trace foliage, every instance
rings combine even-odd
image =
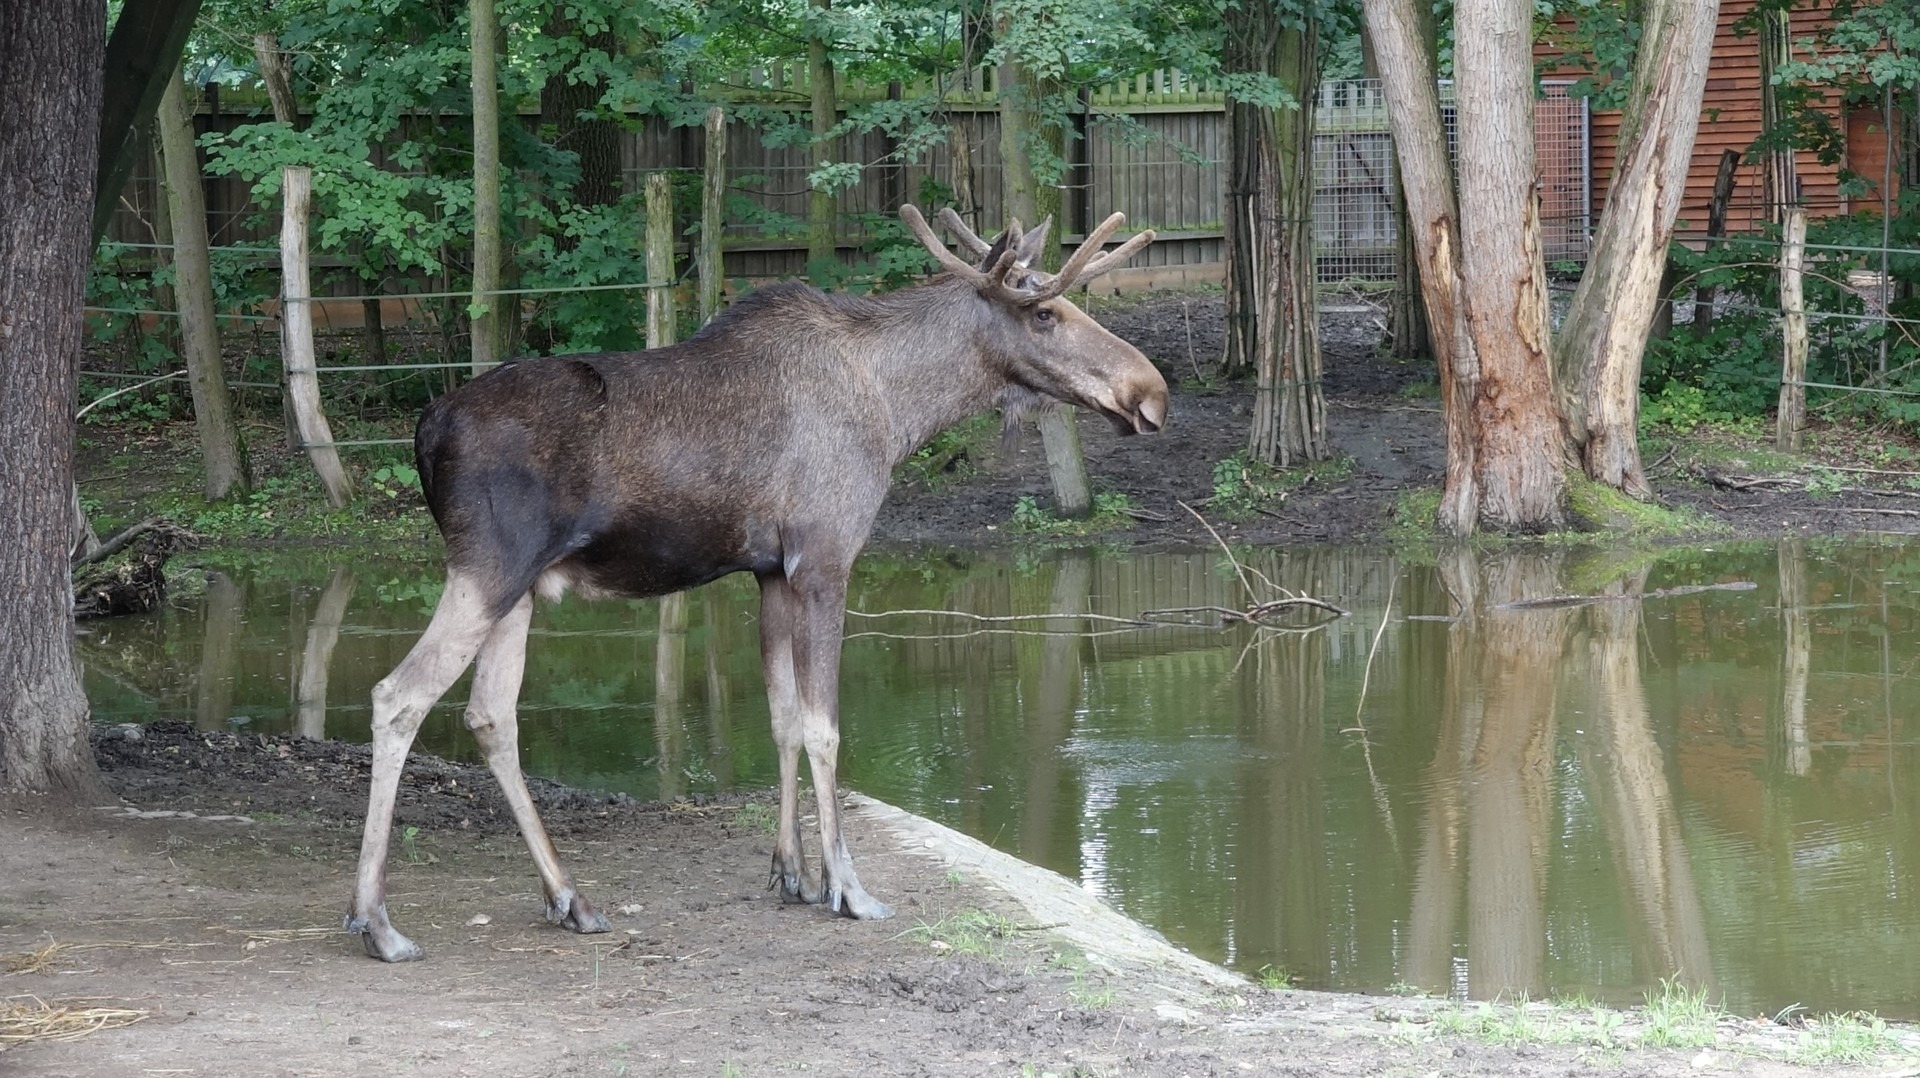
[[[1658,988],[1648,990],[1646,997],[1646,1028],[1640,1038],[1641,1044],[1650,1047],[1704,1047],[1713,1045],[1717,1039],[1717,1024],[1724,1011],[1710,1001],[1705,989],[1690,989],[1676,980],[1662,978]]]
[[[913,454],[895,472],[896,481],[912,483],[928,490],[940,490],[952,482],[965,479],[975,473],[977,456],[996,425],[995,416],[983,415],[970,418],[944,430]]]
[[[1214,467],[1212,494],[1206,504],[1211,515],[1228,519],[1241,519],[1265,511],[1270,504],[1284,500],[1289,493],[1319,479],[1338,479],[1351,473],[1352,459],[1345,457],[1292,469],[1281,469],[1249,457],[1244,453],[1237,453],[1218,462]]]
[[[1083,519],[1062,519],[1041,504],[1031,495],[1022,495],[1017,499],[1012,517],[1012,530],[1027,535],[1049,537],[1081,536],[1131,525],[1133,506],[1131,497],[1123,492],[1102,491],[1094,493],[1090,515]]]

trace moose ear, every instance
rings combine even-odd
[[[1008,250],[1010,246],[1016,237],[1012,232],[1002,232],[994,241],[980,261],[979,265],[983,270],[992,268]]]
[[[1048,216],[1035,228],[1024,235],[1020,240],[1019,247],[1018,265],[1022,268],[1028,268],[1040,262],[1053,221],[1052,217]]]

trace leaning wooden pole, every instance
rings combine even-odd
[[[726,121],[724,111],[717,105],[707,111],[704,124],[705,146],[700,237],[697,258],[697,270],[699,281],[699,317],[703,325],[718,313],[722,298],[724,278],[724,264],[721,243],[725,222],[726,162]]]
[[[1806,233],[1806,210],[1801,207],[1784,208],[1783,244],[1780,271],[1780,299],[1782,314],[1783,360],[1777,415],[1776,448],[1785,451],[1798,451],[1801,447],[1805,415],[1805,377],[1809,343],[1803,292],[1803,273]]]
[[[308,260],[308,222],[311,205],[311,171],[302,165],[284,168],[282,182],[284,202],[280,250],[283,277],[281,323],[284,372],[287,394],[294,412],[297,433],[319,475],[331,506],[344,507],[351,498],[352,486],[341,465],[321,403],[316,373],[311,290]]]

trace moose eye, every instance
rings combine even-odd
[[[1055,321],[1055,314],[1051,309],[1044,307],[1036,308],[1033,316],[1035,323],[1039,326],[1045,328],[1051,327]]]

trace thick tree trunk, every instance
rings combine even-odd
[[[1565,444],[1553,394],[1547,301],[1534,150],[1534,81],[1529,29],[1534,9],[1528,0],[1476,0],[1455,5],[1459,154],[1464,166],[1459,175],[1465,327],[1478,363],[1478,378],[1467,406],[1472,409],[1477,523],[1503,531],[1528,532],[1559,529],[1565,525]]]
[[[203,455],[203,495],[211,502],[250,489],[245,454],[233,416],[224,370],[212,289],[209,242],[198,154],[182,79],[170,80],[156,115],[164,159],[169,216],[172,222],[178,306],[184,357],[188,370],[197,432]]]
[[[1042,261],[1049,270],[1060,267],[1060,239],[1065,223],[1060,221],[1061,193],[1058,184],[1044,182],[1034,166],[1032,149],[1037,145],[1048,146],[1060,160],[1062,128],[1046,123],[1040,111],[1046,90],[1014,61],[1000,64],[996,85],[1000,116],[1004,215],[1030,228],[1046,218],[1055,220]],[[1040,411],[1037,418],[1055,495],[1056,511],[1065,518],[1085,517],[1092,509],[1091,489],[1073,410],[1065,405]]]
[[[1685,187],[1717,21],[1718,0],[1652,0],[1646,6],[1628,105],[1622,117],[1621,152],[1588,263],[1556,340],[1555,377],[1571,450],[1580,454],[1588,477],[1642,499],[1652,495],[1638,450],[1639,382],[1646,341],[1660,303],[1668,249]]]
[[[502,249],[497,35],[494,0],[469,0],[472,66],[471,88],[474,159],[474,222],[471,321],[472,371],[476,375],[501,363],[500,308],[507,298],[497,294],[501,287]]]
[[[830,133],[839,120],[834,68],[830,59],[828,42],[816,34],[808,40],[809,83],[811,94],[811,118],[813,139],[809,147],[810,169],[821,169],[833,160],[833,144]],[[808,251],[809,275],[823,281],[828,279],[821,275],[837,261],[837,243],[834,231],[835,196],[829,191],[814,187],[808,191]],[[809,0],[810,6],[823,11],[830,7],[829,0]]]
[[[1364,18],[1378,58],[1416,256],[1432,349],[1437,363],[1447,441],[1445,486],[1436,524],[1445,534],[1471,535],[1477,523],[1474,420],[1469,409],[1478,380],[1478,362],[1465,331],[1460,272],[1460,226],[1437,96],[1434,53],[1427,27],[1430,11],[1416,0],[1363,0]]]
[[[552,146],[577,154],[581,176],[572,189],[573,202],[583,206],[608,206],[619,200],[622,188],[620,145],[621,128],[617,122],[593,115],[606,91],[601,79],[587,70],[556,72],[540,89],[541,124],[554,132]],[[556,40],[579,35],[578,21],[567,17],[565,5],[556,5],[545,30],[548,37]],[[619,43],[610,27],[580,38],[585,51],[615,55]],[[556,243],[572,244],[572,237],[556,236]]]
[[[73,415],[99,147],[93,137],[102,108],[104,6],[94,0],[47,0],[27,14],[0,15],[0,97],[10,113],[0,125],[0,311],[0,424],[8,447],[0,456],[0,576],[0,763],[0,794],[46,794],[81,802],[104,796],[88,743],[88,706],[75,669],[68,562],[72,488]]]
[[[1298,108],[1276,109],[1229,100],[1228,153],[1232,177],[1229,201],[1232,211],[1226,230],[1229,255],[1227,353],[1229,368],[1252,369],[1257,381],[1248,453],[1256,459],[1280,466],[1329,458],[1317,323],[1317,294],[1313,246],[1312,101],[1317,81],[1317,25],[1287,26],[1271,3],[1248,3],[1228,13],[1228,71],[1271,74],[1297,98]]]

